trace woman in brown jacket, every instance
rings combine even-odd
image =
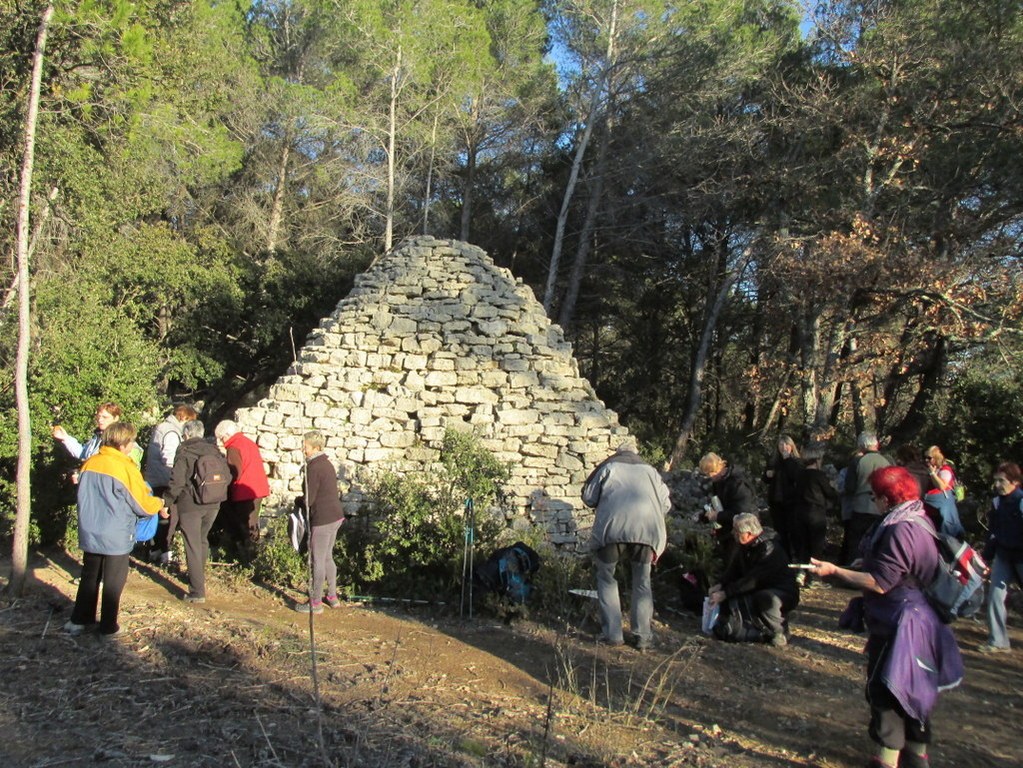
[[[304,613],[322,613],[324,603],[332,608],[341,606],[337,593],[337,568],[333,558],[333,550],[338,531],[345,519],[339,496],[336,470],[324,452],[325,440],[320,431],[310,431],[303,436],[303,452],[306,458],[306,491],[305,500],[309,514],[310,535],[309,540],[309,553],[312,564],[312,578],[309,588],[309,602],[295,605],[295,610]],[[324,587],[325,581],[327,589],[324,599]]]

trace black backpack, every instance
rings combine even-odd
[[[510,546],[498,549],[483,563],[474,570],[474,580],[488,590],[493,591],[515,604],[525,604],[532,593],[532,577],[538,570],[541,564],[541,559],[537,552],[521,541]]]
[[[196,505],[209,505],[225,502],[228,498],[228,488],[232,480],[230,466],[224,456],[210,453],[198,455],[191,479],[193,495]]]

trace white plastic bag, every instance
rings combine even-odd
[[[702,613],[702,624],[701,628],[703,633],[710,635],[719,616],[720,605],[712,602],[709,596],[704,598]]]

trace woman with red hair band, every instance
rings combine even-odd
[[[929,605],[919,585],[932,582],[940,565],[934,530],[921,502],[919,482],[904,468],[895,466],[874,470],[869,479],[874,495],[887,511],[874,529],[862,538],[860,569],[839,567],[833,563],[811,559],[815,576],[834,577],[862,590],[862,607],[868,634],[866,696],[870,709],[869,735],[877,746],[869,764],[872,768],[927,768],[927,745],[931,740],[930,715],[940,690],[957,685],[963,674],[962,658],[952,633]]]

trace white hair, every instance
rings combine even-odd
[[[749,533],[759,537],[763,530],[761,523],[757,515],[750,513],[741,513],[733,518],[733,530],[737,533]]]
[[[864,431],[859,435],[857,443],[859,448],[864,451],[875,450],[879,447],[879,443],[877,435],[869,431]]]
[[[238,424],[232,420],[224,420],[219,422],[214,430],[215,436],[221,442],[225,441],[240,431]]]

